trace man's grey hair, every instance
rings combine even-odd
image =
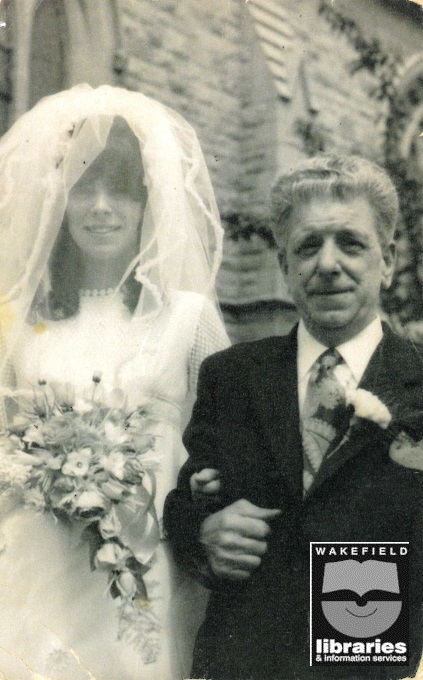
[[[290,227],[290,218],[294,209],[308,203],[314,199],[331,199],[344,202],[361,197],[367,199],[374,212],[376,229],[381,246],[385,247],[392,241],[397,223],[399,212],[398,196],[393,183],[384,169],[372,161],[353,155],[324,154],[303,162],[291,172],[279,177],[273,187],[271,197],[272,227],[278,244],[283,246],[286,242]]]

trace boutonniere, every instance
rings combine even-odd
[[[387,430],[392,420],[392,415],[386,406],[377,396],[370,392],[360,388],[352,389],[345,392],[345,402],[347,407],[353,407],[353,412],[349,424],[348,430],[344,436],[343,441],[339,444],[341,445],[350,439],[352,431],[359,426],[360,422],[364,420],[371,422],[378,426],[383,430]]]
[[[346,406],[352,406],[354,410],[350,422],[348,431],[344,438],[343,442],[349,439],[352,428],[362,419],[373,422],[386,432],[386,437],[390,440],[389,455],[392,461],[407,468],[423,471],[423,440],[416,441],[401,427],[401,423],[394,419],[386,405],[374,394],[366,390],[354,387],[350,371],[344,364],[340,364],[334,371],[337,379],[343,388]]]
[[[345,364],[341,364],[335,368],[334,373],[344,392],[345,404],[353,408],[353,415],[350,423],[350,427],[354,426],[361,419],[367,420],[373,422],[383,429],[387,429],[392,420],[392,415],[386,405],[374,394],[364,389],[355,387],[352,379],[351,372]]]
[[[375,424],[383,430],[387,430],[392,420],[392,416],[389,410],[383,402],[375,394],[363,389],[344,386],[342,398],[346,408],[352,413],[346,431],[337,445],[325,458],[329,458],[333,456],[349,441],[354,430],[357,429],[361,421],[366,420]]]
[[[360,419],[371,421],[383,429],[387,429],[392,420],[392,415],[387,407],[377,396],[370,392],[361,388],[347,390],[345,396],[347,406],[352,406],[354,410],[353,418],[356,422]],[[355,424],[352,421],[351,425]]]

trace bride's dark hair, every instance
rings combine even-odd
[[[41,292],[35,297],[42,301],[36,305],[44,315],[54,320],[66,319],[77,314],[79,310],[80,300],[80,285],[83,278],[83,266],[80,250],[72,237],[68,227],[66,212],[61,227],[49,261],[50,289],[47,298]],[[126,120],[120,116],[115,116],[109,134],[106,146],[102,153],[107,149],[112,152],[112,163],[116,158],[122,162],[125,169],[130,168],[126,181],[125,189],[134,200],[140,199],[143,183],[143,165],[138,140]],[[135,268],[128,277],[122,287],[123,301],[132,314],[137,306],[142,285],[135,278]],[[122,172],[122,180],[126,175]]]

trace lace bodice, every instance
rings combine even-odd
[[[213,305],[202,295],[178,292],[171,295],[159,313],[146,318],[133,318],[119,295],[93,297],[81,296],[79,313],[74,317],[59,321],[48,321],[27,327],[15,354],[14,364],[18,385],[22,387],[31,387],[40,380],[73,382],[77,390],[82,391],[92,386],[93,373],[101,374],[101,389],[108,390],[119,387],[127,394],[129,405],[134,407],[147,393],[181,408],[189,390],[195,391],[199,365],[206,356],[227,346],[229,342],[220,319]]]
[[[107,595],[108,588],[106,574],[100,570],[91,570],[87,546],[78,527],[65,527],[48,516],[18,506],[4,515],[0,528],[6,550],[0,550],[1,573],[9,575],[1,592],[0,627],[3,631],[0,652],[0,670],[8,668],[10,678],[27,677],[14,667],[16,646],[23,644],[25,666],[40,669],[39,676],[103,680],[141,677],[147,680],[171,680],[187,676],[192,620],[199,624],[189,602],[193,601],[200,615],[205,602],[179,592],[182,575],[177,575],[166,540],[160,541],[143,579],[161,627],[159,655],[153,664],[144,664],[139,652],[149,640],[137,647],[118,637],[118,617],[115,601]],[[228,339],[216,310],[206,298],[198,294],[178,292],[170,295],[160,312],[148,318],[137,318],[131,315],[119,296],[81,297],[80,312],[71,319],[27,325],[15,355],[14,368],[19,387],[31,387],[41,380],[73,383],[77,395],[94,388],[93,373],[102,373],[100,388],[106,391],[121,387],[127,396],[129,409],[146,400],[159,416],[152,424],[160,464],[156,472],[154,506],[160,523],[166,495],[175,486],[178,473],[187,455],[181,440],[181,412],[195,386],[200,362],[205,356],[226,346]],[[46,600],[46,583],[50,594]]]

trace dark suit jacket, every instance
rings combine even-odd
[[[198,567],[205,562],[203,550],[197,539],[199,527],[206,515],[243,497],[261,507],[282,508],[281,516],[274,520],[266,554],[259,568],[246,582],[238,583],[220,579],[209,584],[212,590],[206,618],[197,638],[192,677],[216,680],[298,680],[338,678],[403,678],[415,672],[422,647],[420,617],[423,588],[421,579],[422,531],[422,474],[394,463],[389,457],[386,433],[371,421],[363,421],[353,432],[350,440],[319,472],[314,485],[304,501],[302,491],[302,446],[299,427],[296,358],[296,332],[295,328],[290,335],[235,346],[208,358],[201,368],[197,401],[184,439],[190,458],[181,471],[177,489],[168,496],[165,513],[165,525],[177,559],[189,570],[199,573]],[[412,643],[412,665],[405,667],[351,669],[345,666],[309,668],[309,541],[407,541],[412,541],[413,567],[410,587]],[[385,328],[383,339],[370,361],[360,386],[379,396],[401,423],[416,430],[417,436],[423,438],[422,417],[414,418],[416,410],[423,411],[423,359],[418,350]],[[206,467],[217,467],[221,473],[221,493],[218,507],[191,501],[188,481],[192,473]]]

